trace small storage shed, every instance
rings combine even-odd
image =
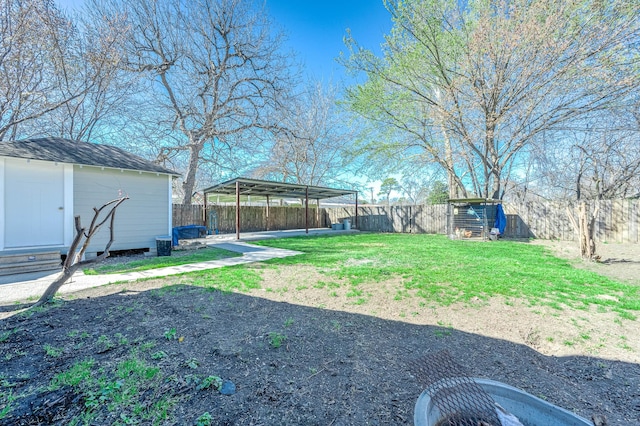
[[[500,234],[504,234],[504,227],[505,219],[496,221],[497,218],[504,218],[502,211],[501,200],[482,198],[467,198],[463,199],[448,199],[448,220],[447,222],[448,234],[451,238],[458,239],[480,239],[485,240]],[[503,228],[497,233],[490,233],[495,228]]]
[[[58,250],[65,254],[75,234],[74,216],[80,215],[83,226],[88,226],[93,216],[93,208],[124,195],[130,196],[117,210],[115,220],[115,240],[110,251],[137,249],[147,249],[155,253],[157,236],[170,234],[172,226],[172,180],[178,173],[150,162],[116,147],[54,138],[46,138],[4,142],[0,142],[0,255],[17,251],[36,251],[46,249]],[[109,230],[107,224],[93,238],[87,254],[92,255],[102,251],[109,239]]]

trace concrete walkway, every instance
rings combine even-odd
[[[282,238],[307,235],[304,231],[295,230],[291,231],[282,231],[243,233],[239,242],[234,234],[214,235],[206,238],[194,240],[208,245],[243,254],[237,257],[155,269],[144,271],[118,274],[92,275],[86,275],[81,271],[76,272],[71,279],[58,292],[63,294],[71,293],[84,289],[119,282],[134,281],[138,279],[159,277],[249,263],[264,261],[275,258],[281,258],[301,254],[301,252],[289,250],[258,246],[243,242],[275,238]],[[58,275],[58,271],[4,276],[0,277],[0,305],[40,297],[48,286]],[[358,231],[333,231],[322,228],[309,230],[309,235],[335,235],[356,232]]]

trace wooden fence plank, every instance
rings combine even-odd
[[[358,206],[358,229],[365,231],[381,232],[426,233],[445,234],[447,230],[447,205],[381,206],[367,206]],[[568,202],[527,202],[525,203],[505,203],[504,208],[507,218],[506,236],[517,238],[529,238],[575,240],[576,234],[567,216],[567,207],[573,208]],[[640,242],[640,200],[600,200],[600,207],[595,226],[595,238],[597,242]],[[173,226],[196,224],[212,227],[211,219],[217,218],[217,229],[222,233],[235,233],[235,206],[208,206],[205,223],[203,223],[203,205],[177,205],[173,206]],[[300,207],[271,206],[269,210],[269,230],[305,229],[305,209]],[[309,211],[309,228],[330,227],[332,223],[342,222],[347,218],[355,228],[355,207],[321,208],[318,212],[315,205],[311,205]],[[241,206],[241,229],[245,232],[267,230],[266,208],[255,206]],[[593,209],[596,204],[590,203],[589,208]]]

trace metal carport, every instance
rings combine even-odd
[[[235,194],[236,200],[236,239],[240,239],[240,195],[254,195],[266,197],[266,214],[268,219],[269,211],[269,197],[284,198],[299,198],[305,200],[305,217],[306,233],[309,233],[308,221],[309,199],[317,200],[319,206],[319,200],[336,197],[355,194],[355,220],[354,227],[358,228],[358,216],[357,212],[358,202],[358,191],[354,190],[341,189],[307,185],[295,184],[244,178],[239,177],[210,187],[203,190],[204,196],[204,208],[206,213],[207,205],[207,198],[208,194],[220,194],[231,195]]]

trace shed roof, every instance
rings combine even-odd
[[[490,203],[497,204],[502,203],[502,200],[495,199],[489,198],[460,198],[458,199],[448,199],[449,204],[450,203],[464,203],[471,204],[486,203]]]
[[[308,195],[308,199],[323,199],[347,195],[356,194],[357,190],[350,190],[307,185],[276,182],[244,178],[239,177],[204,189],[204,194],[236,194],[236,183],[238,183],[241,196],[242,195],[279,196],[280,197],[304,198]]]
[[[90,143],[59,138],[38,138],[4,142],[0,142],[0,156],[38,160],[83,165],[159,173],[179,176],[177,172],[151,162],[114,146]]]

